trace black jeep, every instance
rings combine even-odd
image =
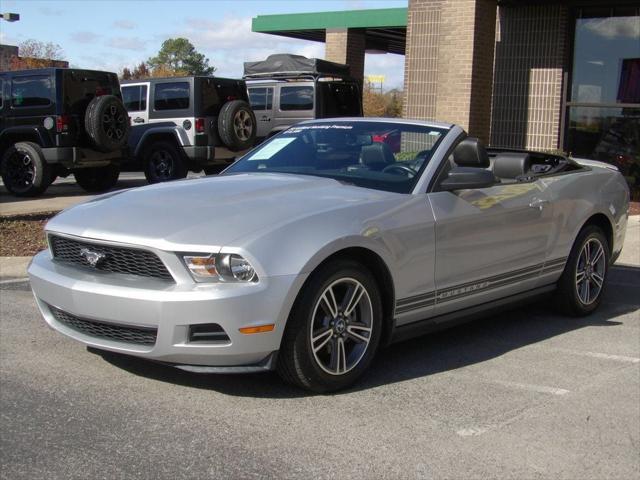
[[[0,72],[0,170],[4,184],[11,193],[18,196],[35,196],[44,192],[57,176],[66,176],[73,172],[78,184],[88,192],[102,192],[114,186],[118,179],[120,162],[124,155],[130,127],[128,116],[123,104],[117,74],[107,72],[73,69],[47,68],[42,69],[6,72]]]

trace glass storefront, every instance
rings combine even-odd
[[[567,103],[568,113],[566,148],[574,156],[602,160],[616,165],[623,172],[632,188],[633,199],[640,200],[640,10],[640,8],[579,10],[575,23],[574,51],[570,97]]]

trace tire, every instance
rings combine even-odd
[[[51,166],[46,163],[42,150],[38,144],[31,142],[18,142],[7,149],[2,156],[0,168],[2,178],[5,186],[9,192],[18,197],[31,197],[41,195],[48,187],[51,184],[53,176],[53,170]]]
[[[130,127],[128,114],[122,102],[118,97],[111,95],[104,95],[92,99],[87,108],[84,121],[85,123],[85,129],[88,135],[97,149],[103,152],[111,152],[125,147],[127,143]]]
[[[255,116],[250,106],[247,102],[240,100],[234,100],[224,104],[219,114],[218,121],[218,132],[221,140],[230,150],[235,151],[245,150],[254,146],[256,141],[256,134],[257,126]]]
[[[112,164],[105,167],[97,167],[85,168],[74,171],[74,176],[78,185],[86,191],[92,193],[99,193],[104,192],[114,187],[118,181],[120,170],[118,165]]]
[[[297,298],[289,317],[278,356],[277,371],[285,381],[308,390],[320,393],[332,392],[349,387],[365,372],[373,359],[379,343],[382,329],[382,303],[378,287],[370,272],[354,261],[339,260],[327,264],[312,274]],[[327,312],[332,310],[322,298],[331,298],[330,290],[336,300],[333,310],[346,313],[344,298],[352,298],[351,291],[358,286],[365,290],[349,316],[331,315]],[[354,333],[360,337],[359,342],[355,341]],[[312,342],[316,348],[316,353],[312,347]],[[342,351],[344,356],[338,355]]]
[[[185,161],[177,148],[173,143],[166,141],[159,141],[149,146],[145,151],[143,156],[145,177],[150,184],[158,183],[187,177],[188,170]]]
[[[562,312],[571,316],[585,316],[596,310],[601,302],[605,290],[610,258],[610,248],[607,240],[602,230],[595,225],[588,225],[581,230],[575,242],[570,254],[563,273],[558,283],[558,288],[556,292],[556,304]],[[591,260],[592,266],[584,263],[587,258]]]

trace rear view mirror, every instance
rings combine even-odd
[[[467,167],[455,167],[450,171],[445,179],[440,183],[440,190],[444,191],[448,191],[483,188],[489,187],[497,183],[496,178],[492,172],[481,168]]]

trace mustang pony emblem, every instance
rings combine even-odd
[[[86,248],[82,248],[80,251],[80,255],[84,258],[91,267],[97,267],[105,258],[106,260],[107,255],[103,253],[92,251]]]

